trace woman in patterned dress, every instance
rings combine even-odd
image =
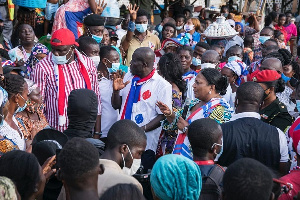
[[[25,139],[32,140],[37,133],[41,130],[42,130],[48,126],[49,126],[45,116],[44,117],[43,110],[44,106],[42,103],[42,98],[40,92],[40,90],[34,82],[28,79],[25,79],[27,83],[28,87],[28,94],[29,100],[27,106],[25,110],[16,114],[16,118],[18,122],[18,124],[25,138]]]
[[[175,54],[171,53],[167,53],[162,56],[159,61],[157,70],[159,74],[167,80],[172,86],[172,106],[173,112],[177,112],[182,107],[183,101],[183,95],[186,88],[186,82],[182,79],[183,71],[180,59]],[[176,138],[177,138],[177,130],[167,130],[163,129],[160,137],[157,149],[157,158],[163,155],[172,153]]]
[[[82,26],[83,22],[83,18],[92,12],[93,13],[102,15],[101,14],[106,6],[106,3],[104,6],[104,0],[101,5],[100,7],[100,0],[98,5],[95,0],[69,0],[69,1],[61,6],[60,6],[55,15],[52,30],[52,34],[57,30],[64,28],[67,28],[71,30],[74,34],[76,39],[77,39],[81,36],[83,31]]]
[[[178,135],[174,147],[173,154],[179,154],[192,159],[192,154],[189,141],[187,137],[187,132],[189,124],[198,119],[205,118],[210,118],[216,120],[220,124],[229,121],[233,112],[230,106],[225,99],[220,96],[225,95],[228,84],[227,77],[221,75],[221,73],[216,69],[211,68],[207,68],[202,70],[197,76],[193,85],[194,92],[196,99],[176,112],[174,112],[161,102],[158,102],[157,105],[160,109],[162,113],[166,116],[166,120],[164,120],[162,125],[164,130],[178,130]]]
[[[0,89],[0,126],[4,125],[3,124],[4,118],[5,118],[7,114],[7,110],[8,104],[7,105],[8,98],[8,94],[1,86]],[[12,140],[5,137],[0,136],[0,158],[2,155],[3,154],[13,150],[17,150],[19,149],[18,147]]]

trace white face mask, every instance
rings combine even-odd
[[[201,69],[211,68],[215,68],[216,66],[216,64],[208,63],[205,63],[201,64]]]
[[[176,30],[181,30],[183,27],[184,26],[176,26]]]
[[[123,170],[124,174],[130,175],[131,176],[135,174],[138,170],[140,167],[141,163],[141,159],[134,159],[130,150],[128,146],[129,145],[126,145],[133,160],[132,166],[129,168],[125,166],[125,160],[123,154],[121,154],[123,159],[123,163],[124,165]]]
[[[184,29],[187,33],[188,32],[194,29],[194,25],[187,25],[187,23],[184,27]]]
[[[100,62],[100,56],[93,56],[89,58],[94,62],[96,68],[97,68]]]
[[[57,56],[53,54],[52,55],[52,61],[58,65],[60,65],[68,63],[69,60],[71,59],[72,55],[68,58],[68,59],[66,58],[67,54],[71,51],[71,47],[68,52],[67,51],[66,55],[62,56]],[[71,53],[73,54],[75,52]]]

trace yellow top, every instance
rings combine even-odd
[[[126,64],[128,66],[130,66],[130,63],[132,59],[132,56],[135,50],[141,47],[149,47],[154,51],[160,49],[161,45],[160,41],[158,37],[147,30],[147,34],[145,39],[141,42],[134,36],[133,35],[133,39],[130,42],[129,47],[127,51]],[[122,42],[125,40],[126,36],[126,35],[122,38]]]

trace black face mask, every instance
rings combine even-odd
[[[0,34],[2,34],[4,27],[5,26],[0,26]]]

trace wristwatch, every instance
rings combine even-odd
[[[188,129],[188,126],[184,127],[182,131],[184,132],[182,133],[186,133]]]

